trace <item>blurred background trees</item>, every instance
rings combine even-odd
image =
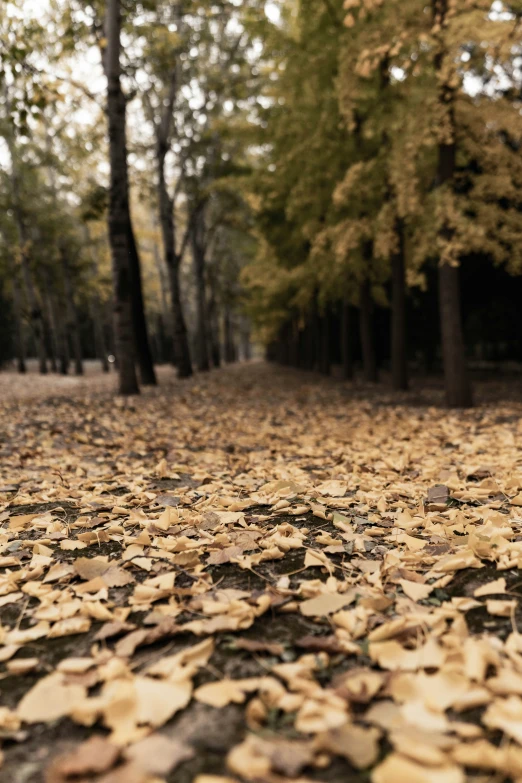
[[[41,372],[82,373],[85,358],[98,358],[104,371],[115,356],[121,374],[137,366],[140,383],[155,383],[154,363],[173,362],[180,377],[251,355],[252,344],[280,363],[372,382],[389,377],[394,390],[408,389],[410,373],[443,373],[448,405],[465,407],[473,402],[469,370],[495,362],[522,362],[521,3],[496,0],[211,0],[83,0],[7,1],[0,17],[0,361],[14,360],[21,373],[34,356]],[[119,219],[119,240],[113,237],[116,157],[128,198]],[[121,26],[119,58],[111,60],[110,10],[118,10]],[[106,89],[111,64],[118,63],[121,97],[112,105]],[[112,310],[119,312],[127,300],[129,329],[114,329]],[[119,138],[109,154],[108,119],[113,142],[119,104]]]

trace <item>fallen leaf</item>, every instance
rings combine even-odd
[[[120,749],[113,745],[101,736],[94,735],[79,745],[72,751],[59,756],[53,760],[46,772],[46,783],[65,783],[68,778],[76,778],[80,776],[102,773],[114,766],[120,754]]]
[[[123,756],[150,774],[161,776],[167,775],[181,763],[193,757],[195,753],[193,748],[176,739],[171,739],[159,734],[153,734],[125,749]]]

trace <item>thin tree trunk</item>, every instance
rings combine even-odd
[[[133,326],[135,353],[140,371],[140,380],[143,385],[157,385],[150,345],[143,296],[140,262],[139,254],[134,234],[129,208],[127,219],[128,241],[130,254],[129,259]]]
[[[208,347],[205,272],[204,225],[204,213],[200,209],[192,220],[191,233],[191,240],[194,272],[196,288],[196,352],[197,370],[202,371],[209,371],[210,365]]]
[[[153,246],[153,254],[160,282],[160,293],[162,322],[163,338],[162,337],[163,346],[164,360],[173,362],[172,327],[172,309],[169,305],[167,294],[169,287],[168,273],[158,248],[159,247],[154,237]],[[154,215],[153,222],[155,226]]]
[[[228,363],[232,363],[236,361],[236,349],[234,339],[232,321],[230,310],[226,307],[225,309],[223,326],[224,336],[224,345],[225,361]]]
[[[57,322],[53,296],[51,292],[53,287],[51,280],[49,278],[47,282],[48,288],[46,298],[46,304],[50,336],[51,346],[51,371],[55,373],[59,372],[58,362],[59,364],[60,348],[57,327]]]
[[[28,253],[29,241],[19,188],[19,179],[15,141],[9,133],[5,137],[11,157],[12,175],[11,180],[13,195],[14,214],[18,232],[22,273],[27,302],[29,307],[31,331],[35,342],[39,364],[39,370],[41,374],[47,374],[47,358],[45,342],[45,333],[42,310],[34,286]]]
[[[64,320],[59,319],[57,326],[59,342],[59,370],[61,375],[67,375],[69,371],[70,361],[69,340],[68,342],[67,326]]]
[[[68,334],[71,338],[73,348],[75,372],[77,376],[83,375],[83,360],[78,312],[74,296],[70,266],[67,257],[65,248],[61,247],[61,259],[65,290]]]
[[[102,372],[109,373],[108,351],[105,338],[104,329],[105,318],[99,295],[96,288],[97,268],[96,262],[91,255],[91,262],[89,271],[91,278],[92,293],[89,297],[88,304],[89,311],[93,326],[95,351],[96,358],[100,360]],[[90,246],[91,242],[91,237],[88,224],[85,222],[83,226],[86,246]]]
[[[22,315],[21,292],[18,277],[15,271],[11,269],[12,281],[13,303],[16,326],[15,335],[15,349],[17,360],[17,369],[20,374],[26,373],[26,364],[25,345],[24,324]]]
[[[394,390],[400,391],[408,389],[406,329],[406,294],[404,233],[401,220],[398,224],[399,247],[398,251],[392,258],[391,264],[392,280],[391,337],[391,355],[392,385]]]
[[[315,367],[315,330],[314,332],[315,317],[314,313],[311,313],[306,328],[305,362],[307,371],[313,371]]]
[[[68,375],[69,365],[68,325],[65,320],[61,317],[61,313],[68,308],[57,306],[54,290],[49,295],[49,308],[56,338],[56,352],[58,360],[58,366],[57,371],[63,375]]]
[[[340,334],[342,376],[345,380],[349,380],[353,379],[353,363],[351,339],[351,313],[350,306],[347,302],[343,302],[341,308],[341,336]]]
[[[367,279],[361,284],[360,295],[360,305],[359,309],[361,346],[363,361],[363,377],[366,382],[375,383],[378,379],[374,339],[373,318],[373,305],[371,297],[371,289],[369,280]]]
[[[213,366],[217,368],[221,365],[221,354],[219,330],[219,322],[217,310],[217,305],[215,291],[213,281],[211,281],[207,314],[209,319],[209,335],[210,355]]]
[[[247,325],[245,325],[242,331],[243,359],[248,362],[252,357],[252,347],[250,337],[250,331]],[[298,366],[299,356],[299,332],[296,326],[296,366]]]
[[[444,373],[445,377],[446,400],[449,407],[470,407],[472,403],[472,396],[470,383],[466,365],[464,343],[461,319],[459,273],[459,268],[442,263],[439,267],[439,299],[442,339]]]
[[[330,325],[328,313],[325,313],[320,319],[319,323],[320,335],[320,352],[319,369],[322,374],[326,375],[330,375]]]
[[[116,352],[118,359],[119,393],[123,395],[135,394],[139,392],[134,360],[134,350],[133,337],[129,235],[128,228],[129,207],[125,118],[126,107],[120,81],[120,0],[107,0],[107,37],[106,70],[108,82],[108,99],[107,108],[109,132],[110,182],[109,217],[108,221],[112,260],[114,300],[114,321]]]
[[[174,362],[177,368],[178,377],[185,378],[192,375],[192,369],[186,324],[182,309],[179,278],[181,259],[180,255],[176,252],[173,216],[173,204],[167,190],[165,178],[165,157],[167,150],[166,146],[159,149],[157,154],[158,176],[159,210],[165,261],[168,271],[170,284],[173,328],[173,346]]]
[[[173,334],[174,362],[177,369],[178,378],[186,378],[192,376],[192,369],[187,330],[182,308],[179,275],[180,259],[176,254],[169,268],[169,276],[171,292],[172,309],[173,317]]]
[[[90,298],[89,307],[94,330],[94,338],[96,357],[100,360],[102,372],[109,373],[109,365],[107,357],[107,351],[104,334],[102,310],[98,296],[95,292]]]
[[[22,261],[22,267],[27,299],[29,303],[30,311],[30,321],[38,355],[39,369],[40,374],[47,374],[48,370],[47,365],[47,353],[45,343],[45,334],[42,309],[38,301],[32,278],[32,274],[29,265],[29,261],[26,252],[23,248],[21,253]]]
[[[438,276],[439,282],[439,305],[443,361],[447,406],[452,407],[470,407],[472,403],[472,389],[466,363],[464,338],[462,324],[460,300],[459,268],[439,260]],[[435,52],[434,65],[439,84],[438,103],[441,113],[448,127],[445,137],[438,144],[438,186],[453,188],[456,160],[455,89],[452,85],[449,78],[444,76],[445,61],[448,56],[445,50],[442,37],[448,10],[448,0],[432,0],[434,21],[440,30],[440,38]],[[442,225],[438,233],[443,244],[451,244],[453,230],[447,225]]]
[[[310,319],[310,368],[313,372],[320,370],[320,360],[321,356],[320,349],[320,336],[319,329],[320,331],[319,317],[317,311],[317,305],[314,304],[314,308],[312,311]]]

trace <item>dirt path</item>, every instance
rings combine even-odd
[[[81,380],[0,375],[0,637],[2,779],[5,783],[96,781],[107,783],[223,783],[231,781],[348,781],[455,783],[468,780],[522,779],[522,639],[516,632],[522,581],[522,429],[520,404],[484,405],[464,414],[429,406],[439,393],[405,395],[398,406],[388,393],[350,386],[261,364],[232,367],[179,384],[169,369],[161,372],[161,386],[125,403],[111,397],[111,380],[94,372]]]

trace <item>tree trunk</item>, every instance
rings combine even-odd
[[[165,156],[168,148],[164,145],[157,150],[159,210],[165,261],[168,270],[171,294],[171,298],[173,333],[173,346],[174,362],[177,368],[178,377],[185,378],[192,375],[192,369],[186,324],[182,310],[179,275],[181,260],[180,254],[176,253],[173,215],[173,204],[167,190],[165,179]]]
[[[234,339],[231,313],[227,307],[224,314],[224,345],[225,361],[228,363],[232,363],[236,361],[236,349]]]
[[[304,349],[304,361],[305,369],[309,371],[313,371],[315,362],[315,340],[312,319],[313,315],[310,313],[306,326],[306,335]]]
[[[75,374],[78,376],[83,375],[83,360],[81,343],[80,328],[78,312],[74,298],[74,292],[72,283],[70,266],[67,257],[65,247],[60,249],[66,300],[67,324],[67,330],[72,340],[75,368]]]
[[[210,357],[214,367],[218,368],[221,363],[221,356],[220,337],[219,322],[217,310],[217,306],[214,283],[211,279],[210,292],[208,306],[209,332]]]
[[[326,375],[330,375],[330,323],[329,314],[325,313],[320,319],[319,323],[320,335],[320,350],[319,369],[322,374]]]
[[[360,328],[361,346],[363,361],[363,377],[366,382],[375,383],[378,379],[374,339],[373,320],[373,305],[371,297],[371,289],[369,280],[367,279],[361,284],[360,295],[360,306],[359,310],[360,320]]]
[[[59,372],[63,375],[67,375],[69,371],[70,361],[70,356],[67,327],[63,320],[59,319],[57,326],[59,343],[59,347],[58,351],[59,355]]]
[[[319,371],[320,367],[320,361],[321,355],[320,351],[321,347],[320,342],[320,326],[319,317],[317,311],[317,307],[315,304],[310,316],[310,346],[309,350],[310,356],[310,369],[313,371]]]
[[[462,324],[460,301],[459,268],[439,259],[439,305],[443,363],[447,406],[452,407],[470,407],[472,403],[472,390],[466,363],[464,338]],[[438,186],[453,189],[456,159],[455,89],[449,77],[445,75],[445,61],[449,56],[445,50],[441,31],[434,58],[435,72],[438,78],[438,102],[441,116],[448,129],[438,145]],[[448,9],[448,0],[432,0],[434,22],[443,31]],[[439,230],[439,236],[444,244],[451,244],[453,229],[447,225],[442,225]]]
[[[173,344],[174,362],[177,369],[178,378],[186,378],[192,376],[192,369],[188,339],[187,330],[182,308],[179,278],[179,273],[180,259],[177,255],[169,267],[169,274],[171,294],[173,321]]]
[[[402,224],[399,220],[398,228],[399,242],[399,250],[393,257],[391,262],[392,282],[391,337],[391,354],[392,386],[396,391],[407,390],[408,386],[406,329],[406,290],[404,244],[404,233]]]
[[[89,304],[89,308],[94,330],[94,340],[96,357],[100,360],[102,372],[109,373],[109,365],[107,357],[108,352],[106,347],[102,312],[98,295],[95,293],[90,297]]]
[[[446,397],[448,407],[470,407],[472,403],[472,396],[470,383],[465,360],[465,351],[461,320],[459,274],[459,268],[442,263],[439,267],[439,299]]]
[[[125,119],[126,107],[120,81],[120,7],[119,0],[107,0],[107,39],[106,70],[108,82],[108,99],[107,108],[109,132],[110,182],[109,216],[108,221],[112,260],[114,300],[114,323],[116,350],[118,359],[119,393],[123,395],[135,394],[139,392],[134,360],[130,263],[129,258],[130,251],[129,244],[128,219],[129,214],[127,160]]]
[[[46,298],[47,320],[48,318],[51,347],[51,353],[50,357],[51,361],[51,371],[55,373],[59,372],[60,342],[58,334],[55,306],[54,298],[52,294],[53,286],[52,281],[48,279],[47,284],[48,288]]]
[[[26,364],[25,345],[24,324],[22,314],[22,299],[18,277],[15,271],[11,269],[13,298],[14,315],[16,324],[15,335],[15,351],[17,359],[17,369],[20,374],[26,373]]]
[[[12,186],[14,214],[18,233],[22,273],[27,302],[29,307],[29,318],[31,330],[35,342],[39,363],[39,370],[41,374],[47,374],[47,358],[45,342],[45,333],[42,310],[37,297],[31,272],[29,256],[29,239],[19,186],[16,143],[13,137],[8,133],[4,136],[10,153],[12,170],[11,182]]]
[[[30,321],[38,355],[39,369],[40,374],[47,374],[47,353],[45,343],[45,333],[42,310],[38,301],[32,278],[29,262],[25,249],[22,249],[21,255],[22,259],[22,267],[27,298],[30,310]]]
[[[156,377],[151,352],[143,296],[140,262],[139,254],[134,234],[129,208],[127,218],[128,222],[127,226],[129,247],[130,254],[129,259],[133,326],[135,353],[140,372],[140,380],[143,385],[157,385]]]
[[[353,363],[351,339],[351,313],[350,306],[347,302],[343,302],[341,308],[341,336],[340,334],[342,375],[343,379],[348,380],[353,379]]]
[[[164,356],[164,360],[172,362],[174,358],[173,354],[172,335],[173,331],[172,322],[172,309],[168,303],[167,294],[170,287],[166,268],[158,249],[158,245],[154,237],[153,246],[153,250],[154,258],[160,282],[160,287],[161,309],[163,337],[162,344],[162,348]],[[153,216],[153,221],[156,226],[155,222]]]
[[[196,354],[197,370],[202,371],[209,371],[210,365],[208,347],[208,340],[205,269],[204,224],[204,214],[200,208],[192,220],[191,239],[194,273],[196,288]]]

